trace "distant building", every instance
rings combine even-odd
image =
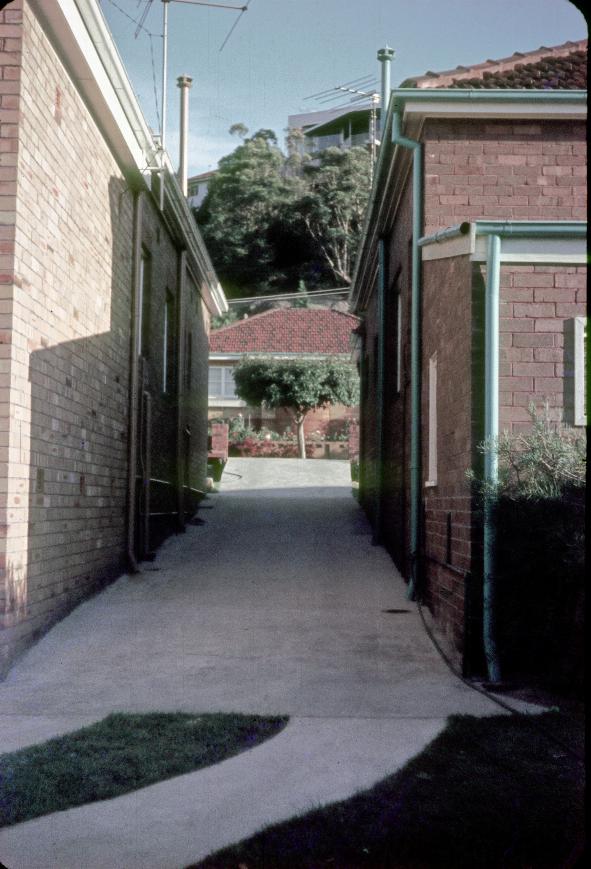
[[[212,170],[187,178],[188,190],[187,202],[191,208],[199,208],[207,195],[209,183],[214,175],[217,173],[217,170]]]
[[[276,359],[308,359],[339,358],[348,362],[351,358],[352,334],[359,324],[358,318],[350,314],[324,308],[276,308],[252,316],[211,332],[210,339],[208,407],[210,418],[222,417],[229,419],[241,413],[254,428],[263,425],[282,434],[293,422],[287,412],[281,409],[249,408],[235,393],[233,368],[246,355]],[[308,413],[305,423],[305,434],[318,430],[327,433],[343,424],[345,420],[357,417],[357,409],[335,405]]]
[[[288,116],[288,131],[300,129],[304,135],[303,140],[295,146],[300,154],[314,154],[332,147],[347,148],[363,146],[369,146],[371,142],[371,106],[358,104],[354,107],[350,107],[297,114]]]

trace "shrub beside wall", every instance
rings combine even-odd
[[[508,675],[531,674],[556,687],[581,692],[583,685],[583,656],[585,521],[585,490],[580,488],[564,492],[561,497],[532,499],[500,496],[495,507],[497,546],[498,638],[503,672]]]

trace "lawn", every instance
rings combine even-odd
[[[285,727],[288,718],[230,714],[200,714],[168,713],[132,714],[117,713],[87,727],[30,747],[0,756],[0,826],[10,825],[46,814],[121,795],[168,778],[197,770],[253,747],[276,734]]]
[[[457,716],[450,718],[446,730],[398,773],[350,799],[314,811],[266,829],[250,839],[195,864],[204,869],[300,869],[378,867],[382,869],[431,869],[435,867],[482,869],[542,869],[575,867],[583,837],[583,801],[584,767],[582,762],[584,722],[555,713],[526,717],[505,715],[488,718]]]

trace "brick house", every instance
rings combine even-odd
[[[410,585],[409,596],[420,595],[454,658],[468,673],[483,656],[483,591],[487,582],[486,535],[478,522],[465,471],[479,466],[478,444],[489,434],[528,426],[528,403],[548,400],[555,418],[583,426],[583,320],[585,312],[586,152],[586,40],[412,79],[392,91],[382,134],[382,144],[350,297],[351,310],[362,318],[362,343],[358,353],[361,377],[360,493],[378,540],[383,542]]]
[[[207,436],[206,397],[208,320],[226,310],[226,302],[167,156],[158,150],[142,115],[96,0],[15,0],[0,12],[0,174],[1,184],[0,367],[0,671],[5,671],[17,654],[84,597],[145,555],[171,518],[180,527],[197,491],[205,487]]]
[[[251,356],[287,359],[292,358],[320,359],[328,357],[351,361],[352,334],[359,324],[358,318],[350,314],[326,308],[276,308],[246,318],[210,333],[209,380],[209,417],[233,418],[241,413],[254,429],[263,426],[282,434],[287,427],[294,427],[291,417],[284,409],[250,408],[235,395],[232,368],[245,356]],[[307,413],[304,425],[306,435],[316,431],[328,436],[343,427],[344,420],[356,419],[358,408],[334,405]]]

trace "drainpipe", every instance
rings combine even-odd
[[[382,538],[382,529],[383,511],[382,507],[384,484],[383,486],[384,466],[383,446],[384,442],[383,428],[384,420],[384,382],[385,360],[385,322],[386,262],[385,239],[379,239],[378,246],[378,284],[377,313],[378,325],[377,382],[376,386],[377,398],[376,431],[376,494],[373,544],[379,544]]]
[[[498,481],[498,458],[495,446],[499,430],[499,299],[501,248],[501,235],[491,234],[488,239],[485,315],[485,439],[488,445],[484,459],[484,475],[489,488],[493,491]],[[499,683],[501,676],[496,638],[495,575],[495,531],[493,519],[493,497],[489,491],[485,497],[484,509],[483,550],[483,641],[489,681]]]
[[[378,134],[380,138],[383,134],[391,87],[390,82],[391,61],[395,53],[394,49],[387,46],[377,51],[377,60],[382,64],[381,75],[381,104],[378,127]]]
[[[179,153],[179,163],[178,176],[182,192],[185,197],[187,196],[187,154],[188,132],[188,104],[189,90],[192,84],[192,78],[186,74],[177,77],[177,85],[180,89],[180,130]]]
[[[183,375],[184,371],[184,334],[183,336],[185,285],[187,253],[183,249],[178,256],[176,323],[177,343],[176,366],[177,370],[176,379],[176,400],[177,404],[176,435],[176,473],[175,477],[177,492],[177,522],[179,531],[185,531],[185,521],[183,456],[184,434],[185,426],[183,425],[184,409],[183,395],[184,391]]]
[[[141,299],[140,283],[142,279],[141,270],[141,234],[143,203],[143,195],[141,191],[134,194],[133,227],[131,314],[129,396],[128,455],[127,508],[127,554],[128,568],[131,573],[140,573],[135,554],[136,490],[138,430],[139,378],[138,332],[141,313],[140,309]]]
[[[392,143],[412,151],[413,165],[412,197],[413,203],[412,228],[411,328],[411,440],[410,485],[411,491],[410,546],[411,571],[407,595],[408,599],[414,600],[417,594],[419,574],[421,499],[421,405],[421,274],[421,253],[418,242],[421,237],[423,228],[423,159],[421,143],[403,136],[401,110],[397,109],[393,112],[392,123]]]

